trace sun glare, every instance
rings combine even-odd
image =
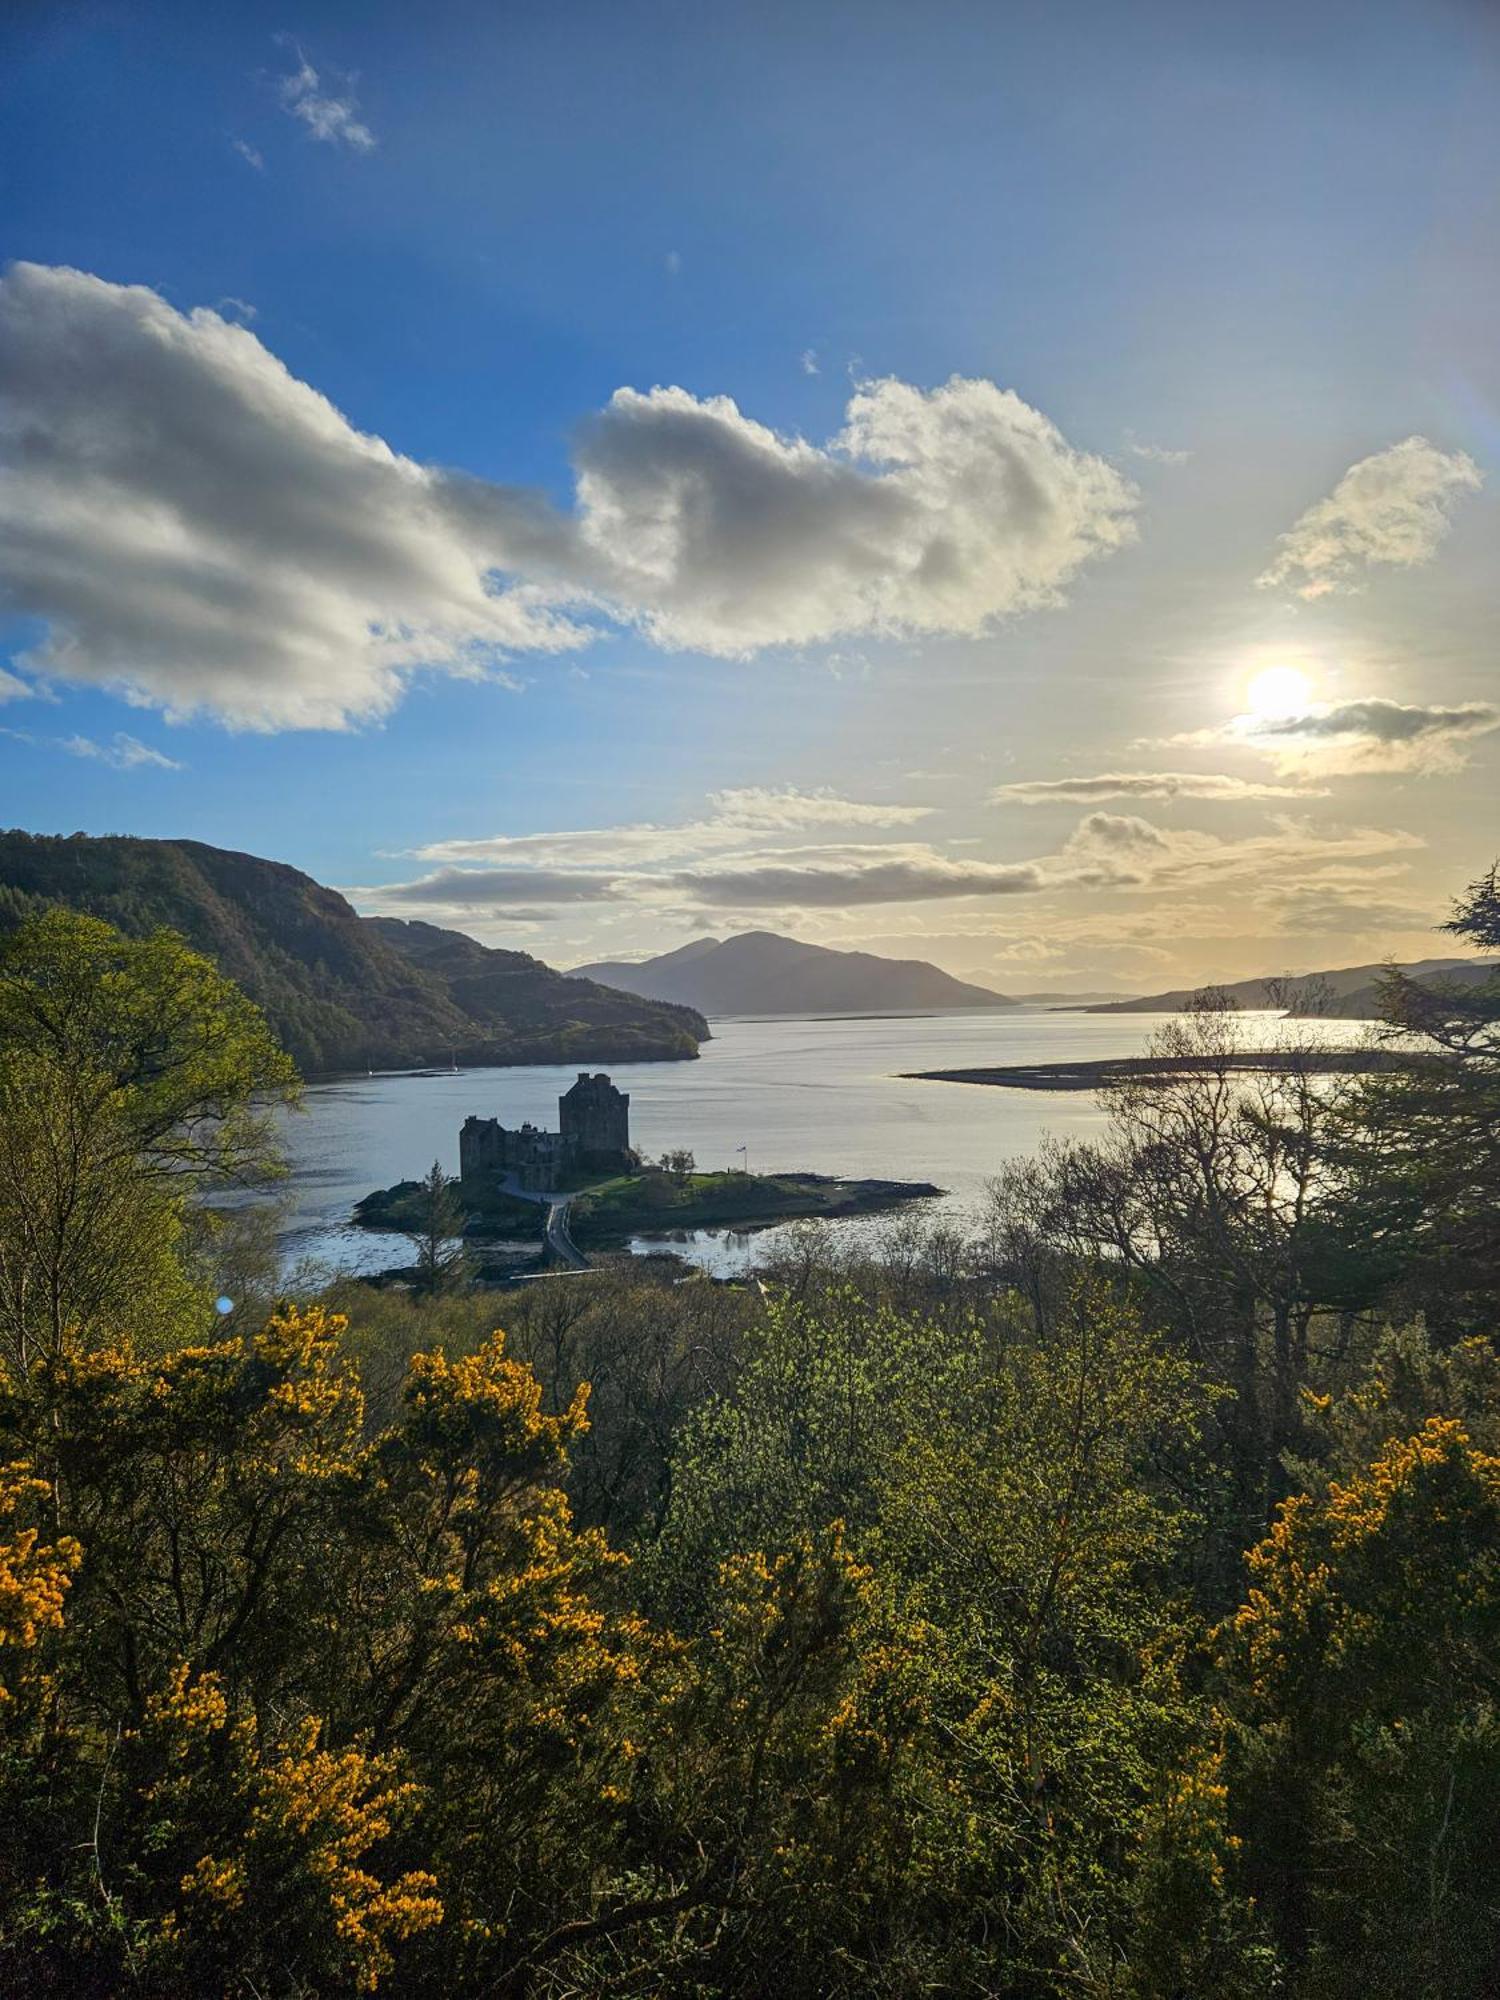
[[[1247,705],[1251,714],[1257,717],[1271,719],[1300,712],[1306,708],[1312,696],[1312,684],[1308,676],[1297,668],[1286,666],[1274,666],[1259,672],[1249,681],[1246,692]]]

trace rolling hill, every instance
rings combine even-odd
[[[723,939],[703,938],[641,963],[601,962],[578,967],[571,976],[598,981],[653,999],[685,1004],[709,1015],[849,1013],[966,1008],[1001,1009],[1016,1004],[1005,996],[959,980],[924,961],[890,959],[863,952],[833,950],[758,930]]]
[[[170,926],[209,956],[263,1008],[280,1039],[304,1074],[449,1063],[600,1062],[691,1058],[709,1030],[700,1015],[558,973],[525,953],[485,947],[467,936],[424,923],[361,917],[343,897],[290,866],[190,841],[46,836],[0,830],[0,933],[49,903],[97,914],[131,935]]]
[[[1390,967],[1383,962],[1302,975],[1263,976],[1218,987],[1243,1009],[1282,1007],[1294,1015],[1320,1014],[1343,1019],[1373,1019],[1379,1015],[1379,984]],[[1461,985],[1481,982],[1500,972],[1500,963],[1462,958],[1435,958],[1402,965],[1399,969],[1418,981],[1449,980]],[[1148,996],[1086,1006],[1079,1011],[1098,1013],[1178,1012],[1190,1006],[1200,988],[1180,988]]]

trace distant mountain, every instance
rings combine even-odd
[[[1319,1014],[1346,1019],[1373,1019],[1379,1015],[1379,984],[1390,967],[1384,962],[1303,975],[1268,976],[1233,983],[1219,988],[1245,1009],[1283,1007],[1296,1016]],[[1480,983],[1500,972],[1500,962],[1453,958],[1436,958],[1405,964],[1398,969],[1424,984],[1440,978],[1462,985]],[[1201,988],[1183,988],[1144,997],[1089,1006],[1081,1011],[1093,1013],[1175,1012],[1188,1008]]]
[[[708,1015],[850,1013],[961,1008],[1005,1008],[1015,1004],[1005,996],[955,978],[924,961],[890,959],[863,952],[831,950],[760,930],[723,939],[703,938],[641,963],[602,962],[576,967],[573,977],[598,981],[653,999],[688,1005]]]
[[[487,948],[467,936],[423,923],[361,918],[343,897],[290,866],[189,841],[46,836],[0,831],[0,933],[52,902],[100,916],[132,935],[168,925],[207,954],[263,1008],[280,1039],[304,1073],[449,1063],[602,1062],[693,1057],[709,1030],[701,1015],[561,975],[525,953]]]

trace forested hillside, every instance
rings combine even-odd
[[[133,937],[166,925],[205,953],[259,1005],[303,1073],[448,1062],[612,1061],[692,1057],[708,1030],[692,1010],[652,1002],[563,976],[524,953],[493,949],[429,925],[361,918],[344,898],[291,866],[190,841],[46,836],[0,831],[0,935],[50,903],[103,918]]]

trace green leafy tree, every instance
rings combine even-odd
[[[468,1260],[461,1234],[465,1217],[456,1181],[446,1173],[437,1159],[418,1184],[414,1204],[417,1220],[411,1234],[417,1250],[417,1286],[428,1294],[450,1291],[462,1283],[468,1272]]]
[[[255,1007],[207,961],[166,931],[133,941],[92,918],[53,908],[28,920],[0,947],[0,1349],[25,1375],[37,1353],[56,1352],[70,1328],[102,1341],[128,1334],[167,1342],[201,1316],[203,1301],[183,1229],[189,1204],[206,1193],[263,1179],[277,1168],[271,1107],[293,1095],[295,1076]]]

